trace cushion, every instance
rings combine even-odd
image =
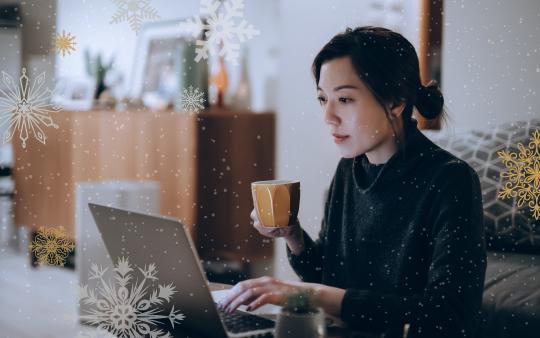
[[[488,260],[483,298],[482,313],[481,337],[497,338],[508,337],[538,337],[540,329],[540,255],[494,252],[488,252]]]
[[[464,132],[450,134],[446,132],[430,131],[422,132],[435,143],[471,165],[476,171],[480,179],[483,197],[484,215],[484,221],[486,233],[486,242],[488,250],[540,254],[540,217],[533,217],[533,211],[526,201],[522,206],[518,207],[518,197],[498,197],[498,195],[509,182],[509,178],[500,175],[509,172],[512,165],[506,166],[497,153],[503,149],[511,153],[520,154],[519,143],[532,152],[527,156],[532,160],[527,166],[532,170],[535,164],[540,166],[540,146],[531,143],[534,131],[540,131],[540,119],[532,119],[527,121],[518,121],[505,123],[492,127],[471,130]],[[525,185],[536,195],[536,200],[540,202],[540,190],[529,183]],[[523,188],[513,189],[524,194]],[[523,178],[518,180],[523,183]]]

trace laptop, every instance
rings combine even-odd
[[[211,293],[195,247],[183,224],[178,220],[168,217],[151,215],[100,205],[89,203],[89,207],[112,262],[116,263],[120,257],[128,258],[131,265],[142,268],[154,263],[157,269],[157,282],[154,286],[173,283],[176,291],[166,305],[180,311],[185,317],[179,324],[175,324],[174,329],[166,319],[159,329],[174,336],[182,336],[187,331],[210,337],[245,337],[270,335],[274,332],[275,321],[238,309],[230,314],[218,309]],[[137,275],[132,282],[141,276]],[[134,273],[140,270],[135,268]]]

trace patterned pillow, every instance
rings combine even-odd
[[[423,131],[425,135],[435,143],[471,165],[476,171],[480,179],[482,189],[484,210],[484,222],[486,233],[487,250],[528,253],[540,253],[540,210],[534,214],[533,208],[535,204],[540,203],[540,190],[538,186],[540,182],[540,144],[533,143],[533,132],[538,131],[537,138],[540,138],[540,119],[532,119],[528,121],[519,121],[502,124],[493,128],[480,129],[449,135],[444,132]],[[514,153],[517,159],[526,150],[525,158],[530,162],[522,162],[519,170],[510,162],[504,163],[496,152],[504,150],[509,153]],[[506,187],[507,197],[498,197],[499,193]],[[510,194],[510,190],[516,191],[517,197],[511,197],[515,193]],[[509,173],[512,174],[513,181],[510,177],[502,177]],[[521,199],[523,203],[518,203]]]

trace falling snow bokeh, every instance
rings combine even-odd
[[[185,290],[180,284],[152,279],[155,266],[186,274],[149,257],[156,265],[135,267],[135,262],[124,260],[107,270],[96,261],[92,283],[83,288],[82,299],[96,311],[85,314],[99,330],[88,325],[82,331],[76,306],[79,275],[72,271],[77,258],[88,262],[106,250],[98,233],[77,232],[78,224],[87,224],[77,188],[80,183],[157,182],[157,195],[128,189],[95,193],[93,203],[128,203],[143,212],[156,203],[155,213],[182,220],[195,237],[203,268],[211,279],[233,284],[242,279],[270,275],[285,281],[312,281],[349,289],[344,313],[348,321],[372,329],[408,321],[408,337],[458,328],[477,313],[467,313],[466,300],[479,305],[478,337],[536,337],[540,326],[539,265],[540,231],[538,141],[539,129],[522,127],[539,117],[540,59],[540,2],[533,0],[517,2],[448,0],[440,1],[371,0],[364,1],[166,0],[23,0],[15,14],[0,5],[0,132],[3,138],[0,160],[0,210],[0,320],[3,334],[10,337],[79,337],[142,336],[137,327],[163,338],[192,319],[172,297]],[[316,99],[318,92],[311,73],[312,59],[331,37],[349,27],[369,24],[386,26],[404,35],[416,47],[425,83],[438,75],[449,119],[437,130],[423,130],[437,145],[460,158],[439,171],[424,172],[425,165],[409,169],[410,175],[394,176],[399,170],[382,169],[380,179],[394,177],[393,183],[366,190],[361,185],[380,172],[359,160],[348,166],[332,139],[331,132],[351,132],[328,117]],[[301,225],[311,250],[299,259],[289,255],[286,239],[262,237],[248,217],[252,206],[249,184],[253,181],[273,178],[302,180]],[[106,88],[101,98],[90,98],[92,110],[77,109],[77,102],[94,89],[80,85],[87,77],[82,56],[87,49],[117,61],[102,82]],[[230,84],[225,95],[225,106],[215,110],[211,84],[209,90],[184,74],[193,63],[207,63],[212,74],[218,57],[223,57]],[[250,112],[236,110],[234,93],[240,78],[250,80]],[[479,195],[459,193],[476,189],[474,171],[479,177],[484,219],[468,212]],[[197,47],[193,60],[186,60],[181,48],[185,38]],[[150,305],[134,317],[115,310],[136,308],[135,299]],[[445,11],[439,16],[419,12],[439,3]],[[338,113],[362,103],[335,101]],[[483,239],[473,232],[481,222],[488,231]],[[39,229],[53,230],[63,225],[62,235],[49,236]],[[362,125],[366,139],[376,139],[384,129],[372,133]],[[340,181],[365,167],[372,172]],[[436,155],[426,150],[420,155],[425,161],[436,159]],[[143,285],[147,293],[137,293],[126,285]],[[63,93],[57,85],[66,78],[71,81]],[[65,311],[73,314],[68,324],[60,319]],[[484,239],[488,249],[486,259],[480,258]],[[245,59],[247,74],[242,74],[238,62]],[[58,92],[66,106],[53,103]],[[434,222],[437,205],[446,205]],[[433,326],[442,308],[447,315]],[[80,247],[79,235],[92,245]],[[406,218],[414,210],[421,220]],[[479,272],[486,266],[485,281]],[[501,133],[501,125],[513,131]]]

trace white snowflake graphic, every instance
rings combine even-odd
[[[59,128],[48,114],[59,111],[63,108],[50,104],[51,92],[48,88],[44,88],[45,76],[44,72],[39,75],[31,82],[26,74],[26,68],[22,68],[22,74],[19,79],[18,84],[8,73],[2,72],[2,81],[5,86],[0,86],[0,127],[8,126],[6,132],[2,135],[3,143],[10,142],[17,131],[23,148],[26,148],[26,143],[31,132],[35,139],[44,144],[46,143],[46,136],[40,125],[47,127]]]
[[[91,325],[97,325],[99,330],[105,330],[120,338],[144,337],[163,338],[171,338],[170,334],[159,329],[155,326],[162,324],[162,319],[168,319],[173,329],[175,324],[183,320],[186,317],[172,306],[169,315],[161,314],[159,308],[166,302],[168,303],[172,295],[176,292],[173,284],[165,285],[159,285],[159,291],[153,290],[150,294],[147,282],[156,281],[157,268],[155,264],[151,264],[147,267],[138,268],[143,277],[140,282],[137,278],[135,283],[130,283],[133,278],[133,270],[127,258],[121,257],[115,266],[114,282],[106,281],[104,277],[107,270],[94,264],[91,266],[90,279],[98,280],[95,289],[88,288],[88,284],[80,287],[79,299],[81,303],[90,306],[82,308],[81,321]]]
[[[63,319],[67,325],[71,328],[72,335],[76,338],[118,338],[115,336],[105,329],[93,327],[88,325],[80,325],[79,316],[75,313],[63,313]]]
[[[260,31],[256,29],[250,24],[243,20],[244,8],[244,0],[226,0],[222,2],[218,0],[201,0],[200,15],[185,21],[180,24],[182,30],[189,32],[197,39],[202,29],[205,31],[205,40],[198,39],[196,42],[196,54],[195,61],[198,62],[202,59],[207,59],[209,48],[212,46],[219,49],[219,56],[225,56],[226,60],[238,66],[238,60],[240,44],[260,34]]]
[[[191,85],[188,89],[184,88],[183,93],[180,100],[181,105],[184,110],[191,114],[197,114],[200,110],[204,108],[204,102],[206,101],[204,97],[204,92],[200,91],[198,87],[194,89]]]
[[[126,21],[128,22],[132,30],[138,32],[142,24],[144,19],[158,19],[160,17],[156,9],[152,7],[149,0],[111,0],[117,6],[117,10],[113,15],[111,21],[112,25]]]
[[[79,331],[75,337],[76,338],[117,338],[109,332],[105,330],[101,329],[97,329],[93,330],[89,329],[84,330],[86,331]]]

